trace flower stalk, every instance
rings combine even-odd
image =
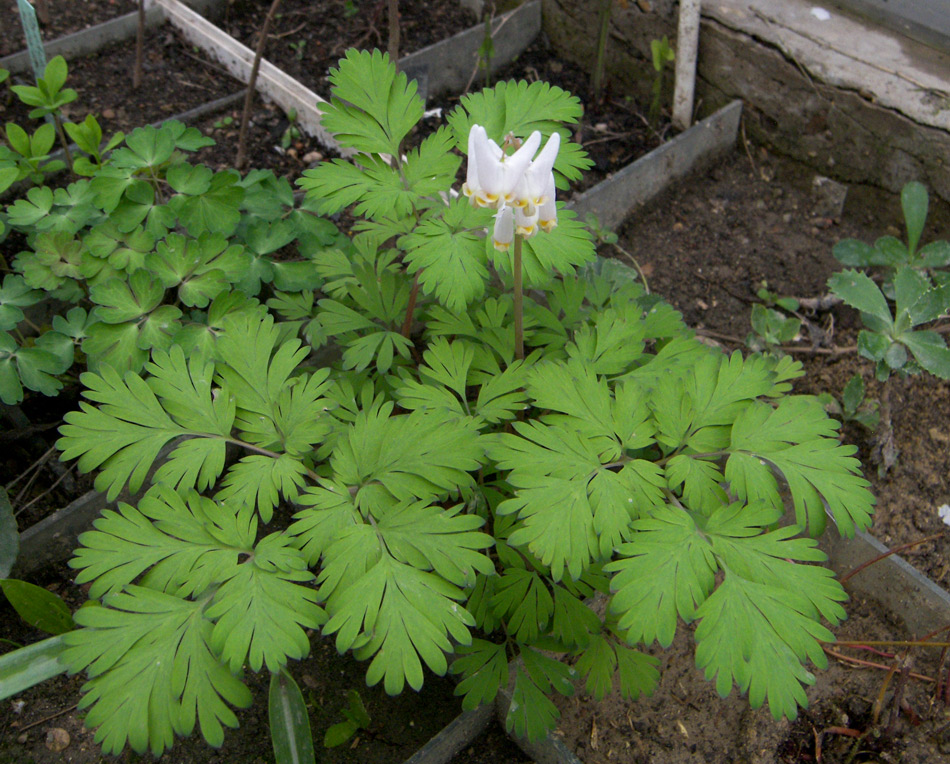
[[[522,266],[522,235],[516,234],[514,238],[513,261],[513,304],[514,318],[515,352],[516,360],[524,360],[523,317],[523,289]]]

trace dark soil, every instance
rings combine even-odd
[[[350,47],[387,50],[388,26],[387,0],[282,0],[271,23],[264,57],[319,95],[329,93],[328,72]],[[400,2],[400,56],[416,51],[473,26],[479,19],[456,0]],[[271,0],[235,0],[226,5],[223,16],[218,22],[222,29],[251,49],[256,49],[264,20],[271,5]]]
[[[41,37],[46,41],[70,34],[134,11],[137,7],[137,0],[46,0],[49,11],[49,21],[44,23],[39,17]],[[5,21],[0,27],[0,58],[26,49],[26,43],[21,24],[16,0],[1,0],[0,5],[0,17]]]
[[[646,650],[660,659],[660,683],[652,696],[632,701],[623,700],[616,690],[599,703],[581,693],[570,698],[554,698],[562,714],[558,733],[585,764],[682,764],[687,761],[708,764],[775,764],[891,762],[902,764],[935,764],[950,755],[950,737],[936,731],[947,721],[947,705],[933,698],[933,684],[909,678],[904,691],[907,711],[893,713],[893,691],[897,677],[888,681],[887,670],[854,667],[831,658],[827,671],[815,671],[817,683],[807,690],[810,706],[793,722],[774,720],[766,706],[752,711],[746,698],[733,693],[723,700],[695,664],[692,627],[680,627],[670,649],[656,647]],[[850,601],[848,619],[837,632],[839,639],[896,639],[902,631],[900,625],[874,602]],[[934,676],[940,649],[916,655],[912,671],[923,676]],[[852,656],[890,666],[896,661],[852,649]],[[876,725],[872,706],[880,693],[884,700]]]

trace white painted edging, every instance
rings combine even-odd
[[[248,82],[255,57],[255,53],[178,0],[153,0],[163,11],[168,21],[174,25],[186,40],[202,49],[210,56],[222,64],[231,74],[244,83]],[[307,134],[317,139],[325,147],[340,150],[339,145],[334,138],[321,124],[319,105],[326,101],[265,59],[261,59],[256,88],[287,112],[294,108],[297,114],[297,123]]]

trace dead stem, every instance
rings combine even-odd
[[[906,549],[911,548],[920,544],[938,539],[944,536],[947,532],[942,532],[899,546],[873,558],[863,563],[856,567],[839,579],[839,583],[843,584],[852,577],[866,568],[890,556]],[[874,644],[872,643],[864,642],[861,644]]]

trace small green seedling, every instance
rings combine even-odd
[[[292,108],[287,113],[287,118],[289,122],[288,126],[284,131],[281,137],[281,146],[285,151],[290,147],[293,142],[301,139],[301,133],[297,123],[297,113],[296,109]]]
[[[751,316],[752,332],[747,336],[746,343],[751,349],[758,351],[769,351],[793,341],[798,335],[801,329],[802,322],[800,318],[786,315],[786,312],[795,313],[799,307],[799,302],[794,298],[780,296],[768,290],[767,285],[764,281],[756,296],[763,302],[752,305]]]
[[[651,40],[652,63],[656,74],[653,82],[651,103],[648,115],[648,119],[651,125],[656,125],[659,118],[662,97],[665,68],[667,64],[672,64],[675,60],[675,53],[670,45],[667,35],[661,38]]]
[[[342,709],[343,721],[328,728],[324,736],[324,747],[329,748],[336,747],[349,741],[359,730],[368,728],[371,720],[360,695],[356,690],[352,689],[347,692],[348,706]]]
[[[29,113],[30,118],[40,118],[51,117],[65,153],[67,164],[72,167],[72,161],[62,122],[62,107],[74,101],[79,96],[75,90],[64,87],[68,72],[67,64],[63,56],[56,56],[47,63],[43,77],[37,78],[37,86],[11,86],[11,90],[17,95],[24,104],[35,107]]]
[[[288,46],[294,51],[295,59],[301,62],[305,54],[306,40],[302,39],[295,43],[288,43]]]
[[[867,399],[863,379],[859,374],[855,374],[849,381],[842,393],[840,401],[828,392],[822,393],[818,396],[828,413],[844,422],[855,422],[871,432],[876,430],[880,422],[879,402],[874,399]]]

